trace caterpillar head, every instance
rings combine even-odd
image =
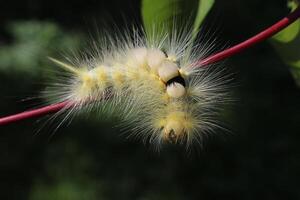
[[[167,121],[166,127],[163,128],[163,139],[168,142],[173,143],[177,143],[177,142],[185,133],[184,134],[184,129],[183,125],[179,122],[173,120],[168,122]]]
[[[187,133],[190,128],[189,123],[189,121],[185,113],[181,111],[177,111],[179,112],[173,112],[167,116],[167,117],[164,122],[164,125],[162,129],[163,140],[167,142],[173,143],[177,143],[187,138]]]

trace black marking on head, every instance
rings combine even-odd
[[[166,85],[168,86],[174,83],[178,83],[184,86],[185,87],[186,86],[184,78],[179,75],[180,76],[177,76],[173,78],[168,81],[167,81]]]
[[[177,141],[177,135],[176,135],[174,130],[172,129],[168,134],[168,141],[171,143],[175,144]]]

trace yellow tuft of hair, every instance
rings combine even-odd
[[[78,68],[75,68],[75,67],[60,61],[54,58],[50,57],[48,57],[51,61],[55,63],[59,66],[63,68],[64,70],[77,74],[81,72],[82,70]]]

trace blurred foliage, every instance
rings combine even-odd
[[[198,32],[200,27],[204,20],[207,14],[208,14],[212,7],[215,1],[216,0],[199,0],[198,4],[198,8],[197,13],[194,20],[193,29],[193,37],[195,38]]]
[[[280,32],[274,36],[272,38],[270,41],[278,53],[285,63],[285,64],[289,66],[291,72],[298,86],[300,87],[300,19],[298,19],[298,20],[285,29]],[[288,2],[288,6],[293,12],[299,5],[299,1],[297,0],[289,0]]]
[[[42,76],[46,67],[50,63],[47,58],[47,56],[54,56],[58,54],[58,52],[66,51],[72,49],[77,49],[80,45],[82,41],[82,36],[74,33],[66,33],[58,27],[55,23],[51,22],[27,21],[18,21],[9,24],[7,29],[13,40],[8,44],[0,46],[0,72],[9,74],[16,73],[28,76]]]
[[[143,23],[146,31],[149,35],[153,35],[153,31],[160,34],[170,33],[174,27],[172,26],[175,25],[181,27],[181,26],[189,28],[187,25],[190,25],[193,30],[193,37],[195,38],[204,19],[214,4],[214,0],[142,0],[142,10]],[[187,24],[187,21],[189,21],[190,24]]]
[[[95,200],[101,198],[101,185],[98,180],[92,177],[88,176],[86,172],[91,171],[94,163],[91,158],[87,153],[84,153],[84,149],[79,147],[79,144],[76,144],[76,141],[64,141],[64,144],[58,144],[51,149],[45,153],[45,161],[46,175],[49,179],[42,179],[38,178],[35,182],[29,199],[34,200],[81,200]]]
[[[220,131],[206,140],[204,148],[197,146],[190,153],[180,147],[167,146],[159,153],[154,152],[139,141],[132,141],[122,134],[118,127],[114,129],[115,119],[77,119],[65,128],[61,128],[53,135],[53,126],[44,128],[35,134],[45,121],[35,119],[0,128],[0,199],[7,200],[63,200],[67,199],[112,200],[169,200],[223,199],[234,200],[270,199],[274,200],[291,199],[300,199],[299,183],[300,155],[299,143],[300,139],[300,97],[299,88],[295,87],[291,74],[269,45],[262,43],[244,53],[231,58],[226,62],[226,66],[235,72],[237,85],[234,89],[236,100],[232,115],[226,117],[233,136]],[[27,102],[19,103],[12,96],[22,97],[23,92],[32,93],[40,90],[32,85],[33,79],[43,74],[42,70],[53,63],[47,63],[47,56],[56,57],[57,53],[80,45],[80,32],[88,32],[85,23],[77,20],[86,16],[98,16],[108,9],[112,16],[120,16],[120,10],[125,11],[124,16],[131,18],[141,12],[137,9],[130,10],[133,0],[97,1],[93,0],[65,2],[60,0],[44,1],[24,1],[10,0],[0,6],[0,17],[7,20],[1,22],[0,31],[1,52],[0,61],[0,87],[1,91],[0,106],[1,115],[17,112],[31,107]],[[285,14],[285,1],[262,0],[221,0],[216,2],[206,21],[210,26],[209,34],[219,28],[222,32],[217,32],[222,41],[235,44],[256,33]],[[119,21],[115,21],[120,29],[125,25]],[[2,28],[8,26],[8,32]],[[3,37],[2,33],[6,34],[10,37]],[[101,20],[108,19],[101,15]],[[23,80],[19,77],[24,74]]]

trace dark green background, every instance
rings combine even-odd
[[[96,120],[77,118],[70,125],[66,125],[53,134],[53,128],[47,127],[36,133],[45,120],[28,120],[0,128],[0,199],[55,199],[131,199],[147,200],[152,199],[268,199],[300,199],[299,181],[300,175],[300,90],[296,86],[289,71],[268,43],[264,42],[228,60],[224,63],[235,75],[234,97],[236,101],[224,119],[232,134],[220,131],[205,141],[204,149],[196,148],[188,153],[182,147],[168,147],[158,154],[140,142],[127,140],[115,126],[112,120],[106,119]],[[18,0],[0,1],[0,48],[7,48],[15,42],[7,28],[12,22],[23,20],[51,21],[70,37],[74,33],[84,35],[102,28],[101,24],[113,22],[122,28],[127,23],[140,23],[140,2],[136,0],[111,0],[107,1],[87,0],[62,1]],[[212,30],[219,39],[220,46],[234,44],[247,38],[283,17],[288,11],[285,7],[285,0],[218,0],[204,25],[204,30]],[[2,70],[0,74],[0,116],[25,110],[37,104],[39,100],[19,101],[29,96],[33,96],[44,87],[44,77],[30,75],[26,72],[8,73]],[[50,43],[46,48],[52,49],[55,44]],[[54,47],[57,52],[61,51],[60,47]]]

